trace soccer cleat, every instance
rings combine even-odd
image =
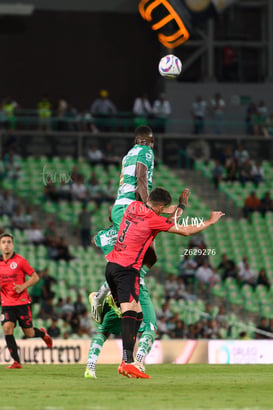
[[[135,361],[133,364],[142,372],[145,373],[145,368],[144,364],[136,360]]]
[[[93,293],[89,294],[89,300],[91,307],[91,315],[94,320],[98,323],[100,324],[102,321],[102,316],[103,304],[100,304],[96,297],[96,292],[91,292]]]
[[[42,338],[46,344],[48,348],[51,348],[53,345],[53,341],[49,334],[47,332],[44,328],[40,328],[40,331],[44,332],[45,334],[43,338]]]
[[[150,379],[150,376],[143,372],[133,363],[127,364],[129,363],[122,362],[120,366],[118,368],[118,373],[129,378],[141,378]]]
[[[14,363],[9,366],[5,367],[8,369],[21,369],[22,367],[22,365],[16,361],[14,361]]]
[[[96,379],[96,375],[95,370],[89,369],[91,368],[86,367],[85,374],[84,372],[84,377],[88,379]]]

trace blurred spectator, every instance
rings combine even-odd
[[[226,45],[223,49],[223,66],[222,64],[223,70],[223,80],[226,81],[237,81],[238,79],[238,66],[236,49],[231,45]]]
[[[168,320],[172,317],[172,313],[169,306],[169,302],[167,300],[162,306],[161,310],[159,311],[157,316],[158,316],[159,320],[160,319],[164,317],[167,321]]]
[[[256,286],[261,285],[265,286],[269,291],[270,287],[270,282],[266,272],[265,268],[261,268],[258,274],[257,280],[256,282]]]
[[[5,98],[2,105],[3,114],[4,114],[3,120],[4,120],[6,126],[10,129],[15,129],[16,127],[16,120],[15,111],[18,107],[18,103],[9,96]]]
[[[133,107],[133,113],[135,117],[135,127],[147,124],[147,118],[152,115],[153,111],[147,95],[145,92],[141,97],[137,97],[134,102]]]
[[[42,300],[42,292],[44,284],[42,272],[37,270],[36,269],[37,275],[38,273],[40,279],[39,280],[32,288],[31,286],[30,292],[31,300],[32,304],[38,303],[40,304]]]
[[[224,171],[222,166],[220,162],[220,160],[215,160],[215,165],[212,170],[212,177],[215,188],[216,189],[218,189],[219,185],[223,178],[223,171]]]
[[[81,174],[77,179],[77,180],[72,183],[71,188],[71,192],[72,200],[83,201],[87,201],[88,197],[88,193],[86,185],[84,183],[84,178]]]
[[[219,328],[216,321],[213,319],[209,319],[207,323],[207,325],[204,330],[204,337],[207,339],[221,339],[221,335],[219,333]]]
[[[56,260],[64,260],[68,261],[75,258],[70,254],[69,249],[66,240],[62,237],[61,236],[56,245],[57,251],[58,251],[57,256],[55,259]]]
[[[58,102],[56,111],[57,121],[56,126],[57,130],[62,131],[67,129],[67,116],[68,104],[65,98],[63,97],[61,97]]]
[[[117,109],[113,102],[109,99],[109,95],[108,91],[104,89],[100,91],[99,96],[92,104],[90,110],[95,119],[99,119],[100,120],[95,122],[97,123],[98,121],[98,128],[103,131],[106,131],[111,130],[111,126],[108,121],[111,117],[117,113]]]
[[[257,110],[256,104],[252,102],[251,102],[247,108],[246,117],[246,133],[250,135],[253,134],[253,130],[252,119],[253,115],[256,114]]]
[[[191,279],[191,282],[195,277],[195,272],[197,268],[198,264],[197,263],[193,258],[190,258],[189,254],[186,254],[182,260],[180,266],[180,275],[183,279],[185,283],[186,287]]]
[[[57,201],[58,199],[58,194],[56,186],[51,178],[48,178],[43,189],[43,193],[45,197],[45,200],[53,201]]]
[[[40,313],[39,311],[38,317],[44,320],[51,319],[54,315],[55,317],[55,312],[53,304],[53,299],[49,299],[47,300],[43,300],[41,306]]]
[[[51,286],[57,282],[55,278],[49,275],[49,269],[47,268],[45,268],[42,273],[43,284],[42,291],[42,298],[45,300],[53,299],[55,295],[55,292],[52,291]]]
[[[35,245],[39,245],[44,243],[44,237],[41,229],[39,228],[37,223],[33,221],[30,225],[31,226],[27,229],[25,231],[28,242]]]
[[[155,100],[153,106],[153,113],[156,120],[154,125],[153,128],[155,132],[164,133],[166,129],[166,125],[167,121],[171,114],[171,107],[170,103],[166,98],[165,94],[161,93],[158,99]]]
[[[245,284],[247,284],[253,287],[255,287],[257,274],[256,273],[250,266],[249,262],[247,257],[242,258],[244,259],[238,264],[239,273],[238,271],[238,278],[242,285]]]
[[[91,319],[87,310],[85,310],[86,311],[83,311],[81,316],[80,317],[79,335],[86,335],[90,336],[92,333],[92,324]]]
[[[216,319],[222,329],[223,328],[228,329],[229,327],[226,314],[226,310],[224,305],[220,305],[218,315],[217,313]]]
[[[273,212],[273,199],[272,199],[269,191],[266,191],[264,195],[261,199],[260,204],[260,210],[263,216],[265,216],[266,212]]]
[[[11,180],[16,180],[20,178],[21,177],[20,162],[20,157],[16,154],[15,153],[13,149],[10,149],[9,151],[5,153],[3,163],[4,163],[4,167],[5,173],[7,178]]]
[[[37,105],[39,130],[44,130],[46,131],[50,130],[51,126],[51,118],[52,112],[51,107],[51,103],[49,100],[47,95],[45,95],[38,101]]]
[[[260,322],[256,328],[261,331],[264,332],[270,332],[270,329],[267,318],[266,317],[262,317],[260,321]],[[256,339],[269,339],[270,337],[261,333],[256,332]]]
[[[79,315],[83,314],[86,310],[87,310],[85,305],[82,301],[82,296],[79,292],[77,295],[77,299],[74,303],[74,312]]]
[[[234,153],[234,157],[236,164],[236,165],[238,168],[242,166],[247,159],[249,159],[249,155],[248,151],[244,148],[243,144],[240,143]]]
[[[60,337],[61,333],[60,328],[58,326],[58,321],[56,317],[53,317],[51,320],[51,324],[47,329],[47,333],[54,339],[56,339]]]
[[[209,285],[213,286],[216,283],[220,281],[220,277],[219,276],[211,267],[208,262],[205,261],[197,270],[196,273],[196,277],[201,284]]]
[[[64,200],[71,201],[72,197],[71,190],[71,184],[67,183],[66,181],[62,179],[56,189],[57,193],[57,198],[60,200]]]
[[[74,312],[74,306],[71,301],[71,297],[68,296],[63,304],[61,311],[61,318],[62,318],[66,321],[70,321],[71,318]]]
[[[173,330],[174,336],[175,338],[180,339],[184,339],[186,335],[186,328],[185,323],[181,320],[177,320],[176,323],[175,329]]]
[[[157,320],[157,333],[160,339],[161,338],[164,336],[168,336],[169,335],[169,331],[167,323],[167,319],[163,316]]]
[[[245,183],[248,181],[253,181],[253,177],[252,170],[253,167],[251,161],[247,158],[244,162],[239,165],[238,170],[238,176],[240,183],[241,181],[242,186],[245,186]]]
[[[195,339],[199,339],[204,338],[204,329],[203,325],[201,321],[199,321],[195,323],[194,328]]]
[[[91,240],[91,217],[92,213],[91,212],[87,210],[87,205],[84,203],[82,207],[82,211],[79,213],[78,220],[78,225],[80,232],[81,239],[81,243],[84,248],[86,248],[90,246]]]
[[[197,134],[203,133],[204,129],[205,118],[207,110],[207,105],[206,101],[203,100],[203,97],[199,96],[197,96],[195,101],[192,104],[192,113],[194,125],[194,129],[192,133]]]
[[[63,298],[59,297],[57,303],[54,307],[55,312],[56,316],[56,317],[61,318],[63,309],[63,305],[64,303]]]
[[[194,340],[195,340],[196,336],[196,334],[195,325],[193,324],[189,324],[188,326],[188,330],[186,335],[187,339]]]
[[[107,143],[104,152],[104,164],[106,167],[110,165],[114,165],[119,166],[121,161],[120,157],[114,154],[114,148],[111,143]]]
[[[224,166],[226,173],[225,180],[228,181],[232,181],[236,180],[237,167],[236,162],[236,161],[233,154],[232,147],[228,146],[227,145],[224,149],[223,157],[222,158],[222,162]]]
[[[257,109],[258,113],[259,113],[264,116],[267,117],[268,115],[268,108],[266,106],[264,101],[262,100],[260,100],[258,104]]]
[[[253,135],[258,136],[262,135],[266,137],[268,137],[268,133],[267,128],[268,124],[267,123],[267,116],[258,111],[257,110],[255,114],[254,112],[251,119],[252,123]]]
[[[16,210],[11,219],[11,227],[12,229],[16,229],[23,230],[28,228],[28,221],[26,216],[24,212],[23,214],[23,210],[21,206],[19,205]]]
[[[260,208],[261,203],[259,199],[256,195],[255,191],[252,191],[249,196],[245,199],[243,210],[243,214],[245,218],[248,218],[250,213],[254,212],[259,210]]]
[[[211,99],[211,108],[213,117],[214,125],[214,130],[216,134],[220,134],[222,133],[223,123],[223,119],[225,107],[226,106],[225,102],[220,93],[216,93],[214,97],[214,98]]]
[[[97,128],[94,123],[94,119],[90,111],[86,110],[81,114],[80,119],[82,126],[82,130],[84,131],[91,132],[95,134],[98,133],[99,130]]]
[[[9,216],[11,217],[13,213],[16,208],[16,202],[14,198],[10,192],[8,191],[2,191],[2,193],[0,195],[0,216],[5,215]]]
[[[88,159],[91,165],[98,164],[103,164],[104,162],[104,157],[103,152],[96,146],[98,145],[92,145],[90,149],[88,149],[87,154]]]
[[[232,259],[228,259],[227,254],[223,252],[221,260],[217,268],[218,271],[220,271],[222,280],[224,281],[229,277],[231,277],[237,279],[237,273],[238,275],[237,268],[235,263]]]
[[[51,246],[52,242],[55,242],[57,236],[57,232],[55,226],[55,221],[51,220],[44,231],[44,242],[46,246]]]
[[[164,286],[165,292],[165,296],[167,300],[171,299],[176,297],[177,289],[177,283],[176,276],[172,274],[173,275],[169,275],[167,279],[165,281],[165,288]]]
[[[264,170],[261,164],[261,161],[257,160],[252,166],[252,175],[253,181],[256,187],[260,184],[259,183],[264,181]]]

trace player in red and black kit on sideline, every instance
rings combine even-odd
[[[146,205],[139,201],[132,202],[125,211],[118,233],[117,240],[112,251],[105,257],[108,261],[106,268],[105,276],[116,304],[120,306],[122,314],[121,331],[122,335],[123,351],[122,362],[117,371],[124,376],[136,378],[151,378],[134,363],[133,352],[137,334],[143,316],[139,299],[139,282],[140,278],[139,271],[142,265],[144,256],[146,251],[159,232],[163,231],[186,236],[199,232],[216,223],[224,214],[219,211],[211,213],[209,219],[200,226],[190,225],[186,226],[173,222],[170,218],[180,217],[187,203],[189,195],[188,189],[182,192],[179,198],[179,204],[174,215],[168,218],[159,215],[172,203],[172,198],[169,192],[162,188],[156,188],[150,194]]]
[[[9,369],[22,368],[15,339],[13,334],[17,321],[25,334],[26,338],[42,338],[48,347],[51,348],[53,343],[51,338],[44,329],[33,328],[31,308],[30,306],[31,302],[30,296],[28,295],[27,288],[38,282],[39,276],[29,264],[27,260],[14,252],[13,234],[8,233],[4,233],[0,235],[0,249],[2,253],[0,260],[0,272],[1,304],[2,309],[1,316],[1,320],[4,331],[6,343],[11,355],[14,360],[13,364],[7,367]],[[30,275],[30,279],[26,281],[26,275]]]

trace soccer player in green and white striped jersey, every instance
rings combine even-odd
[[[150,127],[146,126],[141,126],[135,129],[135,144],[123,159],[117,198],[112,209],[111,217],[114,227],[118,230],[124,213],[129,204],[136,200],[141,200],[146,204],[149,194],[152,188],[152,178],[154,166],[154,155],[153,151],[154,141],[153,133]],[[105,282],[96,294],[92,296],[91,312],[93,319],[100,323],[101,319],[102,308],[103,302],[109,290],[107,283]],[[154,245],[151,245],[147,252],[147,256],[142,267],[145,275],[148,272],[157,260]]]

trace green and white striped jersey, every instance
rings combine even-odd
[[[105,256],[112,251],[113,248],[115,244],[117,237],[117,230],[112,226],[104,230],[99,231],[97,234],[94,238],[95,243],[97,247],[101,248]]]
[[[135,195],[137,187],[136,168],[137,163],[139,162],[143,164],[147,167],[147,171],[148,189],[150,193],[152,186],[152,179],[154,164],[154,155],[153,151],[149,146],[143,145],[135,145],[127,154],[122,161],[122,168],[120,178],[120,182],[116,200],[114,205],[127,205],[136,199],[136,195]]]

